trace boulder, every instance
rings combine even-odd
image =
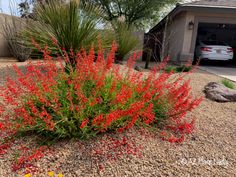
[[[236,90],[231,89],[226,87],[222,84],[214,82],[211,82],[205,86],[204,91],[205,94],[207,98],[213,100],[213,101],[222,102],[236,102]]]

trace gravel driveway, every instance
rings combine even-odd
[[[160,139],[159,135],[151,134],[143,134],[135,128],[127,134],[138,144],[144,147],[139,150],[143,152],[142,157],[131,156],[114,161],[110,161],[106,162],[105,168],[101,171],[97,165],[91,162],[92,157],[90,149],[98,146],[98,140],[90,140],[90,142],[78,142],[77,140],[65,141],[53,145],[53,154],[47,156],[40,160],[37,164],[40,170],[35,176],[46,176],[48,170],[57,173],[62,173],[66,177],[80,177],[105,176],[110,177],[114,176],[121,177],[127,176],[134,177],[149,177],[165,176],[194,177],[208,177],[212,176],[227,177],[232,177],[236,175],[236,103],[216,103],[206,99],[202,103],[191,115],[196,118],[196,128],[193,134],[189,136],[187,140],[182,145],[171,144]],[[197,96],[203,95],[202,91],[204,86],[209,82],[215,81],[218,82],[222,78],[199,70],[190,76],[192,83],[193,94]],[[15,176],[10,170],[10,164],[9,160],[6,156],[4,159],[0,159],[0,176],[8,177]],[[0,76],[2,81],[4,69],[2,67]]]

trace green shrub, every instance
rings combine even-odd
[[[176,73],[176,67],[174,66],[167,66],[165,69],[166,72],[169,73],[171,72]]]
[[[167,66],[165,69],[166,72],[168,73],[172,72],[175,73],[184,72],[188,72],[192,70],[192,66],[187,66],[184,65],[180,66]]]
[[[187,66],[183,65],[176,68],[177,73],[178,72],[187,72],[191,71],[192,67],[191,66]]]
[[[71,51],[76,52],[82,48],[89,49],[90,47],[99,36],[99,32],[96,28],[96,26],[99,22],[100,19],[93,13],[95,12],[99,13],[99,9],[91,6],[83,6],[76,0],[72,0],[68,3],[63,3],[56,0],[52,0],[45,4],[38,3],[35,9],[35,15],[36,21],[31,20],[24,31],[22,32],[23,38],[35,54],[32,55],[41,57],[43,53],[38,53],[38,49],[32,42],[32,38],[41,46],[48,46],[53,55],[61,54],[62,56],[62,51],[58,49],[58,46],[62,49],[63,47],[68,53]],[[58,45],[56,47],[55,42]]]
[[[139,42],[139,41],[138,37],[134,35],[134,28],[125,23],[119,22],[115,22],[117,23],[113,23],[114,30],[115,34],[114,33],[115,39],[116,43],[117,41],[118,47],[118,48],[116,56],[116,60],[121,61],[123,61],[127,55],[128,54],[138,46]]]
[[[226,87],[231,89],[235,89],[235,84],[231,81],[227,79],[225,79],[220,82]]]
[[[96,59],[93,47],[88,55],[84,50],[80,53],[74,54],[77,64],[69,73],[64,72],[63,62],[55,63],[49,55],[50,52],[45,48],[44,53],[45,61],[34,64],[30,64],[26,67],[25,74],[15,65],[15,70],[18,75],[17,79],[8,79],[5,86],[1,88],[1,96],[5,103],[0,106],[2,121],[0,121],[0,126],[15,132],[33,132],[38,135],[42,135],[50,139],[56,139],[69,137],[88,138],[102,132],[117,131],[123,131],[129,129],[135,125],[142,126],[147,126],[152,125],[164,128],[179,136],[177,137],[170,136],[167,140],[171,142],[180,142],[184,140],[184,134],[192,132],[194,122],[183,119],[188,111],[190,111],[200,103],[201,98],[193,99],[190,93],[190,89],[189,82],[178,78],[174,81],[169,79],[171,75],[164,72],[157,77],[157,70],[153,69],[150,73],[140,73],[133,70],[135,60],[137,57],[136,53],[127,61],[127,68],[120,68],[120,65],[113,65],[115,53],[117,47],[114,43],[111,52],[107,54],[107,58],[105,59],[101,48]],[[8,113],[6,107],[11,107],[12,111]],[[65,53],[65,58],[70,58]]]

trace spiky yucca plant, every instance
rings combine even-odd
[[[53,54],[58,54],[58,50],[51,40],[53,37],[59,46],[65,49],[68,53],[71,49],[75,52],[82,48],[80,47],[89,48],[92,43],[97,40],[99,34],[97,29],[96,31],[96,26],[99,20],[97,16],[93,14],[95,10],[99,13],[98,9],[92,6],[88,6],[80,5],[80,0],[72,0],[68,2],[64,3],[54,0],[52,0],[45,4],[38,4],[35,9],[35,17],[36,21],[32,21],[31,25],[28,25],[27,29],[24,32],[24,37],[31,49],[36,49],[32,42],[32,37],[38,43],[42,46],[47,45]]]

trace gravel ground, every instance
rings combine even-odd
[[[158,134],[147,133],[143,133],[136,129],[130,130],[126,135],[138,145],[142,145],[142,157],[133,156],[123,157],[115,161],[103,161],[104,169],[100,170],[100,161],[96,160],[92,154],[93,149],[101,146],[100,141],[96,139],[88,142],[80,142],[77,140],[63,141],[52,146],[53,152],[49,154],[37,162],[39,169],[38,173],[32,176],[47,176],[47,171],[53,171],[56,173],[62,173],[66,177],[75,177],[80,176],[88,177],[105,176],[109,177],[114,176],[120,177],[127,176],[143,177],[156,176],[205,177],[211,176],[228,177],[236,176],[236,103],[218,103],[205,99],[201,104],[191,115],[196,118],[196,128],[193,134],[188,136],[188,138],[182,145],[177,145],[162,141]],[[207,83],[214,81],[219,82],[222,78],[199,70],[190,76],[193,93],[196,97],[203,95],[202,90]],[[23,176],[14,174],[10,170],[11,161],[6,157],[0,160],[0,177]],[[4,67],[0,71],[0,80],[2,80],[5,72]],[[125,136],[121,134],[111,136]],[[100,137],[97,139],[102,139],[105,137]]]

